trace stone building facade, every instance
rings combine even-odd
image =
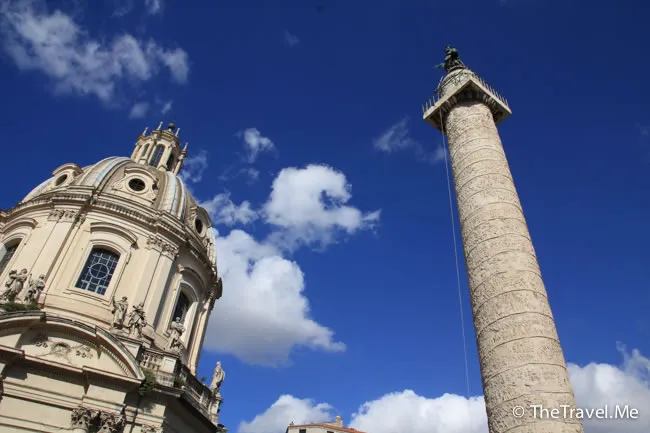
[[[111,157],[84,168],[70,162],[57,168],[48,179],[36,187],[16,206],[0,214],[0,431],[103,433],[202,432],[226,431],[219,422],[220,388],[225,374],[218,363],[211,383],[206,385],[195,374],[212,307],[223,291],[217,271],[213,231],[208,213],[196,203],[178,175],[188,152],[179,142],[179,130],[172,124],[163,129],[162,122],[154,131],[139,135],[131,157]]]
[[[300,424],[300,425],[292,423],[289,425],[285,433],[365,433],[358,430],[350,428],[344,426],[341,416],[336,416],[335,421],[331,422],[322,423]]]

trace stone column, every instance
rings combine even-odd
[[[534,413],[534,404],[547,409],[576,406],[563,355],[538,263],[526,222],[495,122],[504,120],[510,113],[507,102],[467,68],[450,72],[441,84],[440,99],[424,109],[424,119],[447,135],[459,215],[489,428],[490,433],[576,433],[584,431],[579,420],[561,417],[551,419]]]

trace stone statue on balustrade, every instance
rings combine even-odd
[[[144,302],[133,306],[131,311],[128,316],[128,320],[127,327],[129,330],[129,336],[135,334],[138,338],[142,338],[142,331],[147,325],[146,315],[144,311]]]
[[[185,330],[185,328],[181,322],[180,317],[176,317],[174,321],[170,324],[170,336],[168,341],[167,350],[174,351],[178,351],[182,346],[181,336]]]
[[[123,297],[117,301],[113,298],[112,301],[112,308],[111,313],[113,314],[112,327],[116,329],[121,329],[124,327],[124,323],[128,307],[128,301],[127,297]]]
[[[26,280],[28,280],[29,276],[27,269],[23,269],[19,272],[12,270],[9,272],[7,281],[5,283],[6,290],[0,296],[0,300],[5,300],[8,302],[14,302],[16,297],[23,289]]]
[[[221,366],[221,361],[217,362],[217,363],[213,373],[212,379],[210,387],[214,394],[219,394],[221,386],[225,377],[225,372]]]
[[[23,302],[26,304],[35,304],[39,297],[45,286],[45,275],[41,274],[37,279],[33,280],[30,278],[27,290],[26,289],[25,294],[23,297]]]

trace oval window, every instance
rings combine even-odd
[[[64,174],[57,178],[57,179],[55,182],[55,186],[59,186],[63,184],[68,178],[69,177],[65,174]]]
[[[145,188],[145,183],[142,179],[138,178],[132,178],[128,183],[129,188],[137,192],[143,191]]]
[[[202,221],[201,220],[197,218],[196,220],[195,218],[195,228],[198,233],[201,234],[203,231],[204,226]]]

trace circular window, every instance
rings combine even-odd
[[[195,218],[195,228],[198,233],[202,233],[203,231],[204,226],[202,221],[201,220],[197,218],[196,220]]]
[[[96,279],[103,279],[107,277],[110,271],[108,267],[105,264],[101,263],[96,263],[89,267],[89,272],[91,276],[92,277]]]
[[[128,183],[129,188],[137,192],[143,191],[145,188],[145,183],[142,179],[138,178],[132,178]]]
[[[55,186],[59,186],[61,185],[67,180],[68,176],[65,174],[57,178],[55,182]]]

